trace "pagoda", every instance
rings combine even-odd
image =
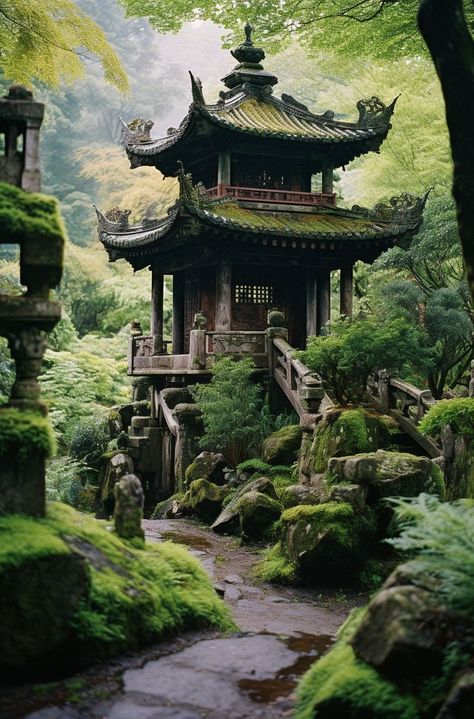
[[[150,135],[154,123],[138,118],[123,127],[122,142],[132,167],[154,166],[166,177],[178,177],[180,195],[165,217],[129,226],[129,211],[115,208],[104,215],[98,211],[99,237],[112,262],[123,257],[136,271],[148,267],[152,270],[151,336],[145,338],[136,327],[129,368],[130,374],[153,375],[206,371],[206,365],[189,363],[191,329],[196,326],[207,330],[211,352],[223,347],[223,336],[232,337],[235,344],[257,356],[266,354],[257,337],[264,334],[269,309],[277,309],[284,315],[290,345],[304,348],[308,336],[324,332],[330,316],[331,271],[340,270],[340,314],[352,315],[353,265],[359,260],[370,263],[393,245],[407,246],[419,228],[426,198],[416,198],[406,193],[372,209],[339,207],[333,184],[333,172],[368,152],[378,152],[390,129],[396,100],[387,105],[375,97],[357,102],[358,117],[352,122],[340,121],[331,110],[318,115],[288,94],[277,97],[273,90],[279,79],[261,65],[266,53],[252,42],[250,25],[245,26],[246,39],[232,54],[238,64],[223,79],[224,87],[215,104],[206,103],[200,81],[191,74],[192,103],[179,128],[170,128],[165,136],[155,139]],[[163,275],[173,275],[173,322],[172,355],[167,354],[163,340]]]

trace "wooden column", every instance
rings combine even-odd
[[[153,339],[153,355],[163,354],[163,273],[158,271],[152,267],[152,284],[151,319],[151,332]]]
[[[230,152],[222,152],[222,151],[218,153],[218,172],[217,185],[231,185],[231,159]]]
[[[306,337],[317,335],[317,283],[314,271],[308,271],[306,277]]]
[[[232,299],[231,274],[231,266],[229,262],[221,260],[216,268],[216,306],[215,331],[229,331],[231,328],[231,303]]]
[[[172,330],[172,342],[173,354],[184,354],[184,272],[177,272],[173,274],[173,307]]]
[[[330,318],[330,270],[322,270],[318,272],[317,281],[317,334],[326,334],[327,330],[325,326]]]
[[[334,189],[333,188],[333,167],[330,165],[324,165],[322,171],[322,194],[333,194]]]
[[[352,317],[353,293],[353,264],[349,264],[342,267],[340,271],[340,311],[341,315],[345,315],[348,317]]]

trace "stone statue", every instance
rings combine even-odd
[[[207,318],[205,314],[201,311],[198,311],[195,315],[194,317],[192,329],[197,330],[206,330],[207,328]]]
[[[142,485],[138,477],[133,474],[125,474],[115,485],[114,491],[115,495],[115,503],[114,518],[115,530],[119,536],[125,539],[131,539],[136,537],[144,539],[144,532],[141,526],[143,514],[144,495]]]

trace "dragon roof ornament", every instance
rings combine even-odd
[[[359,117],[357,123],[358,127],[373,127],[379,125],[387,125],[394,111],[396,103],[400,95],[398,95],[392,102],[391,104],[387,106],[377,96],[373,96],[369,99],[362,99],[358,101],[356,106],[359,113]]]
[[[147,144],[153,141],[150,134],[155,122],[151,120],[146,120],[140,116],[127,123],[120,117],[119,117],[122,127],[121,140],[121,144],[126,147],[131,145],[142,144]]]
[[[394,223],[411,225],[415,225],[421,220],[427,200],[433,188],[430,188],[423,196],[419,197],[406,192],[391,198],[388,203],[379,203],[375,205],[373,209],[366,208],[355,205],[351,208],[353,212],[363,215],[369,219],[386,223]]]

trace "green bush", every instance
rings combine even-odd
[[[49,501],[55,501],[62,502],[77,507],[81,493],[83,488],[82,479],[84,472],[85,466],[82,461],[66,456],[52,459],[48,464],[46,470],[46,496]]]
[[[444,427],[449,424],[454,434],[460,435],[470,438],[474,438],[474,398],[460,398],[456,399],[441,400],[434,405],[423,418],[419,425],[419,429],[423,434],[438,435]]]
[[[375,371],[383,369],[398,374],[407,362],[412,362],[415,356],[418,365],[428,364],[428,354],[424,351],[420,333],[404,319],[397,318],[383,323],[374,319],[357,319],[352,321],[340,319],[331,324],[331,335],[309,338],[307,349],[296,353],[297,357],[312,370],[318,373],[334,394],[339,404],[358,403],[365,394],[369,375]]]
[[[72,457],[83,462],[89,466],[95,466],[98,462],[105,451],[108,449],[109,437],[108,427],[104,417],[99,417],[93,418],[83,418],[72,430],[70,436],[70,453]]]
[[[212,370],[212,378],[209,384],[193,386],[190,390],[201,411],[205,430],[201,443],[201,448],[222,453],[229,464],[234,467],[253,454],[262,440],[261,421],[261,412],[263,403],[261,388],[251,380],[254,367],[250,359],[235,361],[229,357],[221,357],[216,361]]]
[[[453,503],[444,503],[430,495],[423,494],[411,501],[391,500],[396,508],[396,521],[401,534],[397,537],[386,540],[389,544],[413,557],[414,568],[418,571],[437,577],[439,581],[439,591],[447,605],[456,610],[467,614],[474,620],[474,500],[469,499],[459,500]]]

